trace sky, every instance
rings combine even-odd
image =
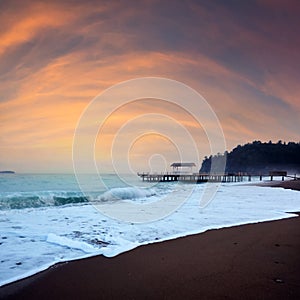
[[[149,1],[80,1],[64,0],[60,1],[0,0],[0,170],[14,170],[18,172],[73,172],[72,147],[79,119],[93,99],[110,87],[128,80],[144,77],[160,77],[178,81],[193,89],[203,96],[218,119],[223,130],[226,149],[231,150],[237,145],[257,140],[266,141],[300,141],[300,18],[300,2],[296,0],[275,0]],[[204,155],[211,155],[210,137],[205,136],[206,128],[181,107],[168,104],[161,100],[141,99],[116,110],[99,130],[95,145],[95,158],[104,172],[110,172],[112,160],[119,172],[126,171],[129,167],[133,172],[146,170],[167,169],[170,163],[177,160],[192,161],[199,158],[196,162],[199,168]],[[105,111],[111,102],[102,100],[98,109]],[[199,153],[195,156],[195,148],[189,152],[193,141]],[[182,157],[178,155],[178,149],[183,151]]]

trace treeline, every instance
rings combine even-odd
[[[292,174],[300,172],[300,143],[291,142],[287,143],[280,141],[276,143],[269,142],[265,143],[259,141],[255,141],[244,145],[239,145],[230,152],[228,154],[227,150],[224,154],[219,154],[204,158],[200,171],[200,173],[218,172],[226,162],[225,173],[236,173],[241,172],[255,174],[264,174],[274,170],[285,170]]]

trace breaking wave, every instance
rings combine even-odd
[[[99,198],[99,200],[104,201],[127,200],[155,196],[156,194],[155,190],[149,189],[145,189],[133,187],[124,187],[122,188],[114,188],[102,194]]]
[[[0,198],[0,210],[34,208],[54,206],[74,205],[91,201],[103,202],[121,200],[126,200],[149,197],[156,195],[154,191],[150,189],[145,189],[130,187],[125,187],[123,188],[113,188],[105,192],[99,192],[95,193],[88,197],[81,192],[51,191],[45,192],[29,192],[7,193],[1,193]]]
[[[52,192],[30,192],[8,193],[2,194],[0,197],[0,210],[11,209],[18,209],[33,208],[53,206],[60,206],[64,205],[88,202],[89,199],[80,192]]]

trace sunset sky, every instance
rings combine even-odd
[[[72,145],[74,133],[79,117],[92,99],[114,84],[140,77],[162,77],[179,81],[194,89],[204,97],[216,114],[222,126],[228,150],[240,144],[255,140],[270,141],[300,141],[300,2],[296,0],[270,0],[154,1],[53,1],[5,0],[0,3],[0,170],[14,170],[18,172],[72,172]],[[160,102],[153,102],[147,99],[123,108],[108,120],[100,143],[96,143],[98,159],[103,160],[104,171],[110,172],[108,160],[114,155],[115,164],[124,159],[124,152],[128,147],[120,137],[117,151],[110,151],[109,145],[122,125],[128,125],[123,136],[130,136],[132,145],[129,155],[134,171],[145,168],[144,162],[157,159],[158,166],[163,158],[167,164],[177,157],[172,154],[175,147],[171,140],[159,134],[148,134],[149,129],[158,132],[167,123],[176,120],[189,131],[195,140],[201,156],[210,155],[204,132],[185,111],[175,107],[169,107]],[[177,144],[184,144],[186,138],[178,128]],[[139,137],[141,126],[145,124],[145,136]],[[187,152],[183,159],[188,161],[195,158]],[[138,119],[141,115],[152,112],[152,114]]]

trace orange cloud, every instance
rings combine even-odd
[[[45,28],[56,28],[68,22],[72,19],[70,15],[64,11],[59,10],[52,5],[47,4],[39,5],[41,4],[36,4],[28,10],[25,14],[18,15],[17,19],[11,27],[7,31],[0,35],[0,55],[7,50],[7,48],[26,42],[30,40],[39,32]]]
[[[132,75],[139,76],[147,75],[155,70],[159,74],[167,76],[174,72],[180,76],[181,72],[187,69],[195,68],[200,69],[198,81],[191,77],[184,78],[200,91],[205,90],[205,95],[220,116],[227,139],[236,143],[242,135],[244,140],[250,140],[256,136],[257,128],[251,129],[254,120],[267,120],[264,111],[252,110],[251,95],[242,89],[237,89],[234,83],[243,80],[240,76],[202,56],[193,59],[176,53],[165,54],[157,53],[135,53],[120,56],[94,68],[93,61],[84,61],[80,53],[66,55],[55,60],[36,73],[25,78],[20,86],[19,96],[12,101],[0,105],[5,115],[5,127],[1,132],[7,146],[20,148],[24,147],[39,148],[41,152],[52,149],[58,156],[62,155],[63,149],[68,149],[66,153],[70,155],[72,146],[72,135],[78,119],[85,106],[103,89],[114,83],[131,77]],[[199,149],[206,149],[201,151],[203,156],[209,153],[209,148],[203,144],[207,143],[206,138],[202,131],[192,118],[174,108],[160,105],[155,106],[149,101],[145,101],[137,106],[124,108],[119,111],[117,115],[111,117],[106,124],[108,131],[105,136],[106,153],[101,152],[103,157],[110,158],[109,146],[112,142],[116,130],[127,121],[144,112],[155,112],[171,116],[187,127],[196,139]],[[222,77],[222,85],[217,86],[213,83],[202,85],[201,78],[209,75],[216,79]],[[248,108],[237,105],[237,99],[242,96]],[[153,142],[148,145],[149,152],[156,151],[157,144]],[[247,116],[248,123],[244,123],[243,117]],[[241,115],[238,120],[230,116]],[[107,81],[103,80],[103,74],[107,77]],[[231,91],[223,87],[232,87]],[[229,143],[230,147],[234,146],[233,142]],[[274,121],[269,118],[270,125]],[[158,124],[164,125],[160,119]]]
[[[72,134],[82,111],[89,102],[102,91],[114,84],[133,78],[147,76],[165,77],[181,81],[195,89],[206,98],[220,119],[230,148],[240,141],[262,138],[297,139],[297,123],[295,116],[299,109],[297,77],[291,67],[278,66],[265,55],[271,48],[276,59],[281,52],[286,56],[291,53],[297,58],[299,52],[280,45],[275,50],[274,41],[245,26],[237,26],[230,9],[223,9],[215,13],[226,16],[221,23],[213,22],[205,29],[192,23],[178,25],[176,21],[152,14],[154,6],[147,2],[148,11],[140,11],[135,7],[123,10],[121,4],[101,4],[96,6],[91,3],[78,4],[71,6],[63,2],[40,3],[34,1],[29,7],[16,10],[15,17],[10,13],[0,22],[9,24],[0,36],[0,57],[8,55],[11,49],[16,49],[26,42],[34,42],[47,33],[47,29],[63,32],[65,40],[58,41],[66,47],[58,50],[51,43],[45,45],[37,44],[24,56],[24,61],[14,63],[14,57],[9,57],[11,61],[7,62],[9,72],[1,74],[0,97],[5,100],[0,103],[1,141],[3,156],[11,162],[22,157],[22,148],[32,149],[33,155],[52,152],[70,162],[70,155],[72,147]],[[112,141],[115,131],[125,122],[134,118],[143,112],[155,112],[172,116],[184,126],[196,137],[199,148],[207,150],[201,143],[205,138],[202,128],[195,124],[194,120],[178,109],[162,105],[154,106],[149,102],[145,101],[136,106],[124,108],[109,120],[105,137],[108,144]],[[251,63],[240,69],[234,67],[234,62],[243,59],[239,57],[228,63],[228,53],[222,53],[227,47],[245,55],[245,60],[253,63],[254,70],[247,70]],[[206,8],[192,5],[191,18],[215,20],[216,16],[211,16]],[[167,31],[163,39],[149,24],[155,23],[153,19],[160,23],[162,32],[173,25],[175,30]],[[38,55],[42,47],[53,49],[54,54]],[[172,43],[179,29],[184,33],[179,43]],[[80,37],[76,46],[68,46],[69,38]],[[270,65],[283,72],[264,72]],[[206,41],[209,49],[202,50],[200,40]],[[224,31],[231,33],[226,40],[222,40]],[[33,69],[31,65],[37,56],[39,60]],[[152,37],[148,48],[142,44]],[[149,145],[149,150],[154,150],[157,143],[153,141],[153,146]],[[158,124],[164,125],[164,120],[158,119]],[[146,29],[145,33],[134,22]],[[110,103],[103,103],[104,110]],[[15,156],[9,154],[12,148]],[[293,120],[289,123],[289,114]],[[278,122],[280,116],[284,121]],[[142,24],[137,21],[144,19]],[[167,42],[169,37],[171,46]]]

